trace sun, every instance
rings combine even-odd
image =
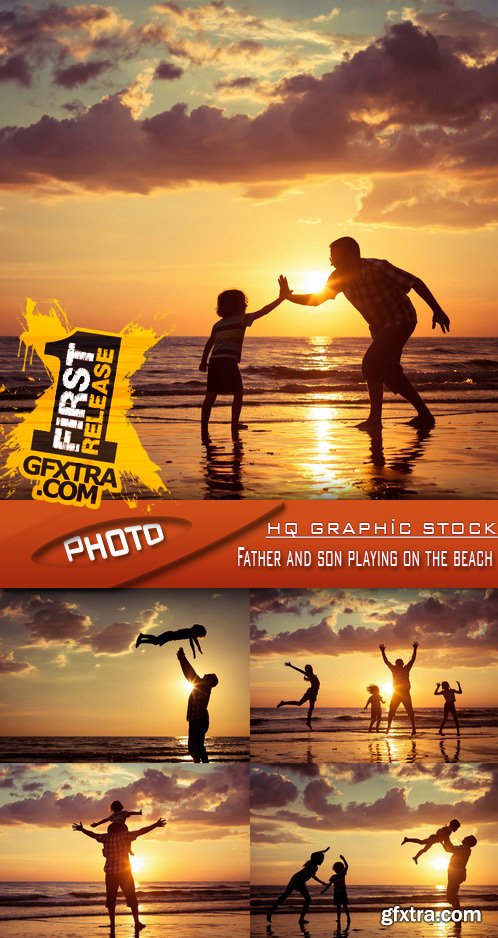
[[[145,861],[142,857],[136,856],[130,856],[130,863],[132,870],[133,874],[139,874],[143,869],[145,865]]]
[[[296,286],[291,285],[295,292],[301,292],[305,293],[316,292],[320,292],[325,286],[329,273],[323,270],[313,269],[308,269],[299,273],[296,277]]]
[[[448,866],[449,861],[448,857],[443,856],[434,858],[430,861],[430,864],[434,870],[439,871],[446,871]]]
[[[392,694],[392,684],[386,683],[384,683],[380,685],[380,693],[381,695],[384,699],[389,698]]]
[[[184,689],[185,690],[189,693],[191,693],[194,688],[194,684],[189,681],[183,678],[182,682]]]

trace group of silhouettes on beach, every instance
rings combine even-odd
[[[386,734],[389,734],[394,717],[400,705],[404,707],[411,723],[412,736],[416,736],[415,714],[411,697],[410,672],[416,660],[419,642],[412,642],[413,651],[410,660],[405,664],[402,658],[397,658],[393,664],[386,656],[386,647],[383,643],[379,647],[384,662],[391,672],[393,680],[393,689],[388,712]],[[303,670],[289,662],[284,665],[302,674],[310,686],[299,700],[282,700],[277,704],[277,708],[288,706],[301,706],[308,703],[306,725],[312,730],[312,719],[320,686],[320,681],[311,664],[306,664]],[[457,735],[460,736],[460,725],[456,707],[456,695],[463,694],[460,682],[456,680],[457,688],[452,688],[447,680],[437,683],[434,695],[444,697],[443,716],[438,732],[441,736],[449,717],[453,718]],[[363,710],[370,708],[370,719],[369,732],[379,732],[382,715],[382,706],[385,702],[381,696],[379,686],[371,683],[367,688],[369,697]]]
[[[187,710],[187,720],[189,728],[188,739],[188,752],[195,763],[205,763],[209,762],[205,741],[206,734],[209,727],[209,714],[208,707],[212,689],[219,684],[217,674],[209,673],[202,676],[198,675],[188,660],[183,648],[179,648],[177,655],[182,672],[192,688],[188,701]],[[188,640],[195,661],[197,651],[202,654],[202,650],[199,639],[207,637],[207,629],[199,623],[187,628],[166,631],[158,635],[147,633],[139,633],[135,645],[136,649],[142,645],[152,645],[161,647],[169,642]]]
[[[341,853],[340,860],[333,864],[331,877],[325,882],[317,876],[318,870],[325,859],[325,854],[330,848],[313,852],[301,869],[294,873],[284,891],[275,899],[267,913],[267,922],[271,925],[274,912],[294,891],[302,894],[303,902],[299,917],[299,924],[301,928],[309,922],[305,917],[312,902],[312,898],[306,884],[309,880],[313,880],[323,886],[322,895],[333,885],[333,902],[337,916],[337,932],[341,932],[341,916],[344,911],[346,918],[346,932],[349,928],[351,921],[346,884],[346,877],[350,866]],[[404,837],[402,844],[415,843],[423,846],[413,858],[417,864],[419,857],[438,844],[451,856],[448,868],[447,891],[447,900],[452,909],[460,909],[459,893],[460,887],[466,879],[466,869],[472,850],[478,844],[475,835],[466,836],[459,845],[451,843],[451,837],[461,826],[458,819],[454,819],[425,838],[414,838]]]
[[[382,413],[384,386],[399,395],[415,409],[416,414],[408,423],[419,431],[427,432],[435,425],[434,416],[404,372],[401,362],[402,351],[417,325],[416,310],[408,295],[412,289],[423,299],[432,311],[432,329],[439,325],[443,333],[449,332],[450,320],[424,282],[418,277],[384,260],[362,257],[359,244],[352,237],[342,237],[330,243],[330,262],[334,269],[320,293],[296,294],[290,288],[286,277],[279,276],[279,296],[266,306],[252,313],[246,313],[248,301],[244,292],[238,289],[225,290],[218,295],[216,311],[218,318],[205,345],[199,367],[201,372],[207,372],[207,388],[201,415],[201,438],[204,443],[210,443],[209,424],[212,408],[219,395],[232,395],[231,431],[233,440],[239,440],[239,430],[247,426],[239,422],[243,400],[243,384],[239,366],[246,329],[252,326],[255,321],[268,314],[285,300],[306,307],[316,307],[342,293],[367,321],[372,341],[363,358],[362,372],[367,385],[370,402],[370,414],[357,428],[375,435],[382,431]]]

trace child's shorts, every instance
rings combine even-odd
[[[208,366],[207,391],[220,394],[237,394],[243,392],[243,385],[238,363],[234,358],[222,357],[210,359]]]

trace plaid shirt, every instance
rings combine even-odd
[[[106,873],[115,874],[131,871],[129,856],[131,849],[131,842],[135,840],[137,835],[124,830],[122,833],[104,834],[92,834],[93,838],[103,845],[103,853],[106,859],[104,869]]]
[[[187,721],[201,721],[209,722],[208,706],[212,688],[210,684],[202,678],[196,677],[192,682],[194,686],[188,700],[187,713]]]
[[[331,297],[335,297],[341,291],[367,321],[372,337],[387,328],[414,328],[417,322],[416,311],[407,294],[414,284],[416,277],[384,260],[361,258],[361,272],[348,281],[343,281],[338,272],[334,271],[327,282],[327,289]]]

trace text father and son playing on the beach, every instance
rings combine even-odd
[[[375,435],[382,429],[383,386],[402,397],[415,408],[416,415],[409,423],[421,431],[434,427],[435,418],[403,371],[401,357],[404,347],[414,330],[417,322],[416,310],[407,294],[413,289],[427,304],[433,312],[432,329],[439,325],[443,333],[449,332],[450,320],[426,285],[420,278],[397,267],[385,260],[362,258],[359,245],[352,237],[341,237],[330,244],[330,260],[334,270],[321,293],[296,294],[289,288],[286,276],[279,276],[279,297],[258,311],[247,314],[247,298],[241,290],[231,289],[218,294],[217,312],[219,319],[214,325],[205,346],[199,368],[207,374],[207,392],[202,406],[201,435],[203,442],[209,443],[209,421],[213,405],[220,394],[233,396],[231,426],[233,439],[237,440],[242,426],[239,422],[243,399],[243,386],[239,367],[245,331],[256,320],[268,314],[285,300],[304,306],[318,306],[342,292],[366,320],[373,340],[363,358],[362,372],[367,384],[370,402],[369,417],[356,426]]]
[[[393,719],[400,705],[403,705],[411,722],[412,736],[416,735],[415,717],[411,694],[410,672],[417,658],[418,642],[414,642],[412,656],[406,664],[398,657],[393,664],[386,656],[386,647],[383,643],[379,646],[384,662],[391,672],[393,680],[393,691],[389,707],[386,734],[390,732]],[[311,664],[306,664],[303,670],[286,661],[285,665],[302,674],[310,686],[299,700],[282,700],[277,704],[277,708],[288,706],[301,706],[307,702],[308,710],[306,721],[307,726],[312,730],[312,718],[320,686],[320,682]],[[457,688],[452,688],[447,680],[437,683],[434,695],[444,697],[443,717],[438,732],[441,736],[449,717],[452,716],[456,729],[456,733],[460,737],[460,726],[456,708],[456,695],[463,694],[460,682],[456,680]],[[382,714],[382,705],[385,701],[381,698],[379,686],[371,683],[366,689],[370,695],[363,710],[370,708],[370,721],[369,732],[379,731]]]

